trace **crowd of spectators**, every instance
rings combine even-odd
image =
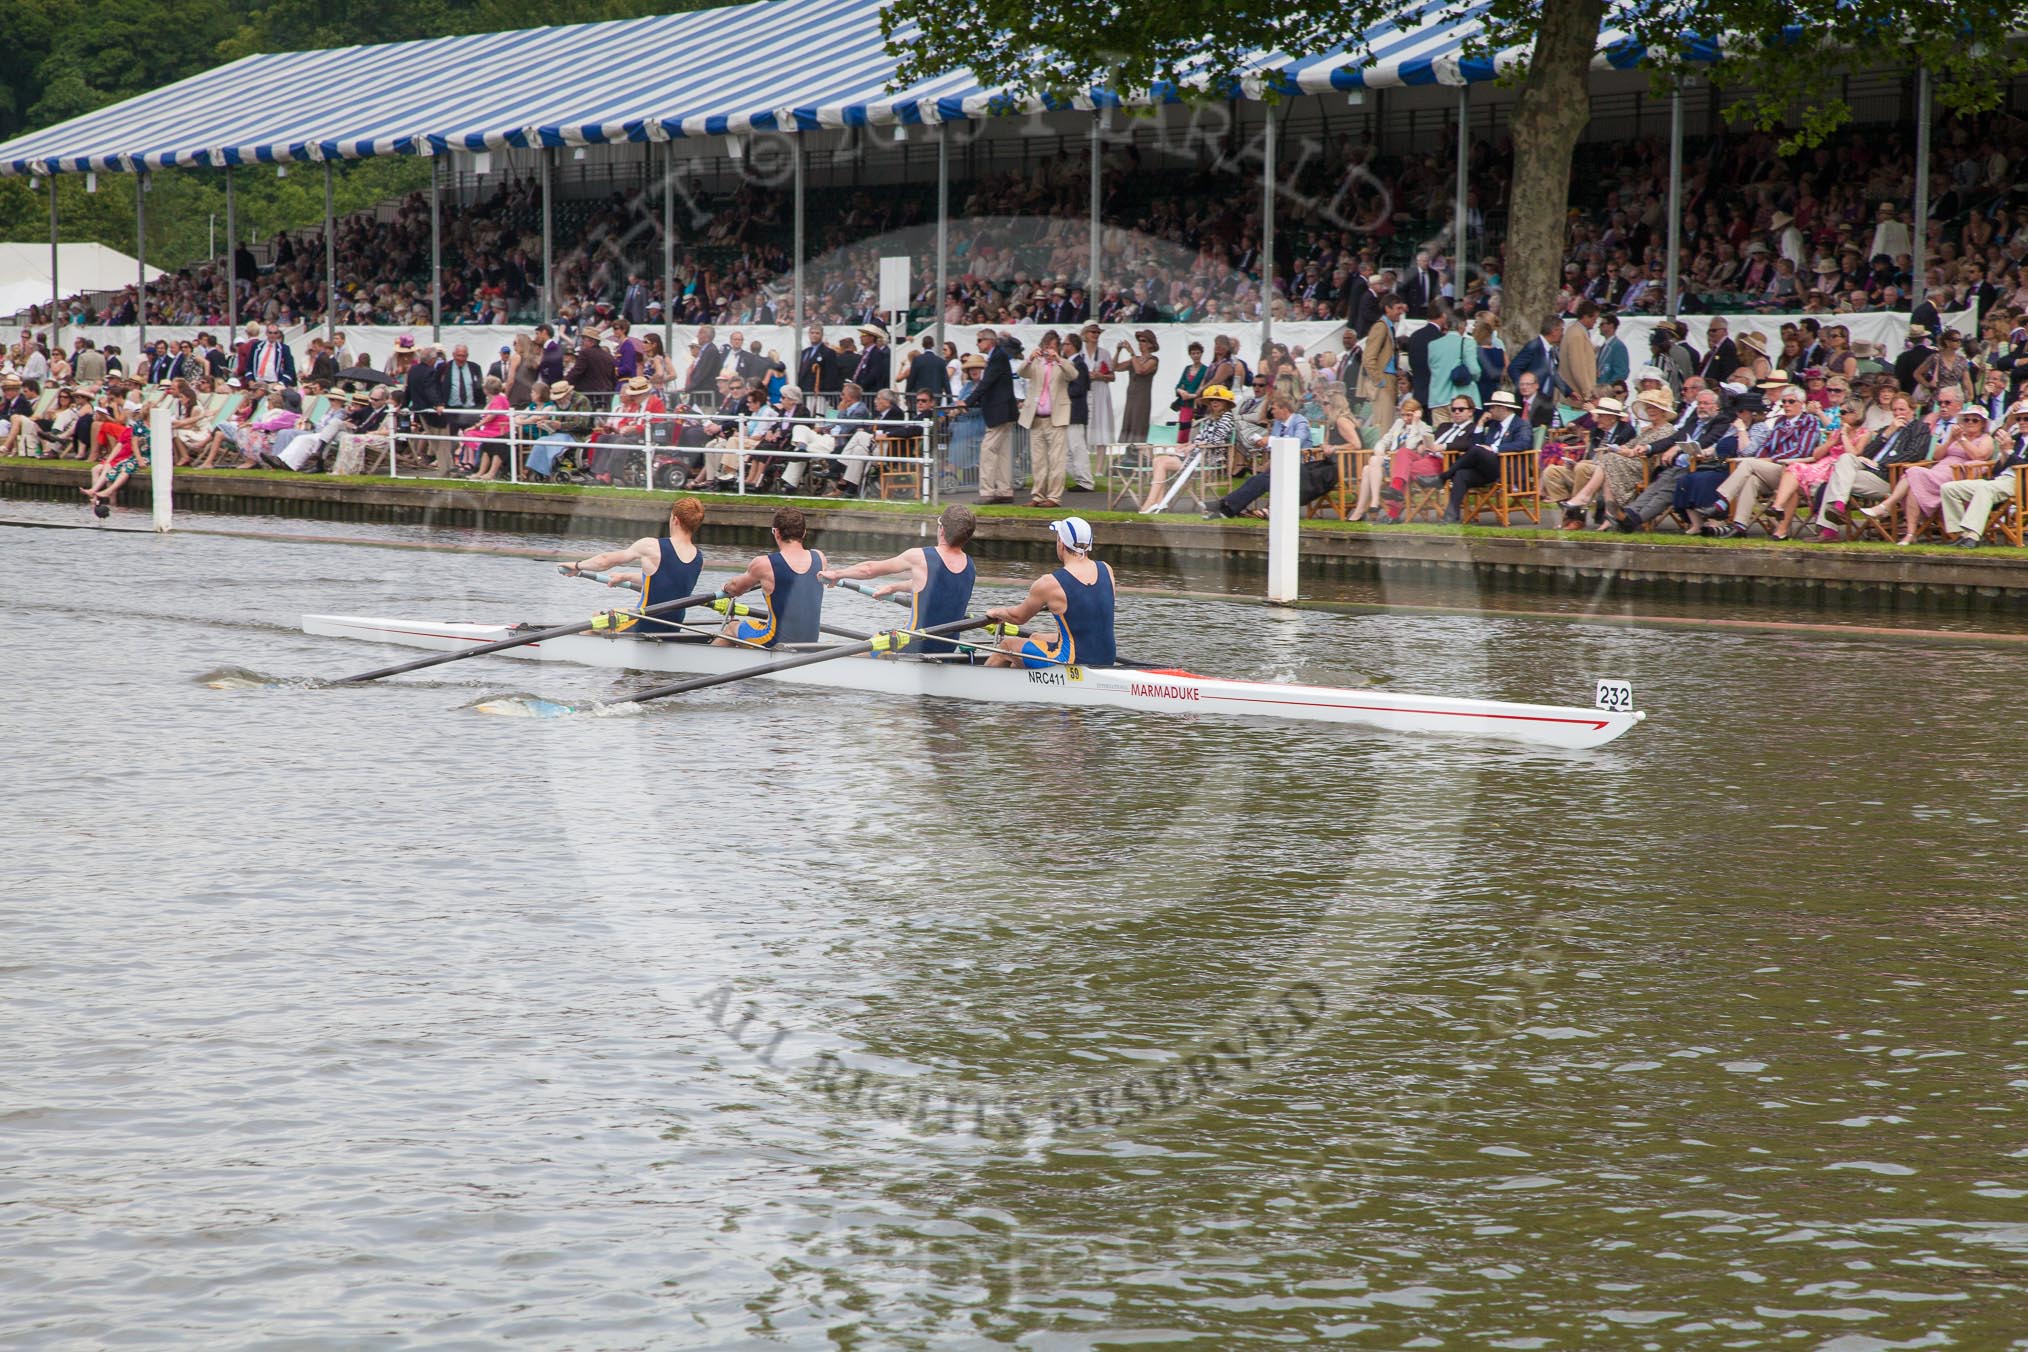
[[[931,235],[934,191],[925,185],[811,191],[805,315],[834,324],[872,319],[880,254],[914,255],[915,316],[959,323],[1256,322],[1262,309],[1260,204],[1248,166],[1205,153],[1188,160],[1133,142],[1105,151],[1102,288],[1089,293],[1088,163],[1077,149],[955,185],[948,291],[936,295]],[[2028,303],[2028,189],[2016,188],[2028,127],[1998,113],[1944,124],[1934,139],[1928,220],[1932,264],[1918,285],[1910,257],[1914,194],[1912,138],[1904,128],[1852,128],[1821,147],[1784,157],[1772,133],[1728,134],[1692,148],[1684,187],[1680,271],[1684,311],[1827,313],[1906,309],[1918,291],[1947,286],[1955,301]],[[746,182],[716,197],[697,179],[680,191],[675,274],[665,295],[659,182],[616,191],[602,199],[560,194],[556,209],[556,315],[542,316],[540,192],[533,177],[505,177],[472,203],[443,210],[443,310],[448,324],[572,323],[608,312],[641,323],[765,324],[789,318],[791,224],[783,187]],[[1506,144],[1480,141],[1471,148],[1469,230],[1482,245],[1460,274],[1450,232],[1454,167],[1442,153],[1383,153],[1372,140],[1340,133],[1290,155],[1278,204],[1273,310],[1284,319],[1343,319],[1363,332],[1382,289],[1404,295],[1417,317],[1438,297],[1474,312],[1500,304],[1500,216],[1481,207],[1506,201],[1512,156]],[[1564,314],[1585,299],[1629,313],[1660,313],[1666,305],[1666,147],[1657,137],[1581,146],[1567,234]],[[430,224],[427,197],[417,193],[387,210],[346,216],[337,224],[338,324],[404,325],[429,320]],[[240,315],[290,326],[322,323],[327,298],[321,228],[277,236],[264,259],[239,249]],[[223,324],[227,269],[213,260],[151,283],[148,314],[155,324]],[[132,323],[139,309],[132,289],[99,302],[77,296],[65,306],[67,322]]]
[[[1897,355],[1852,338],[1835,316],[1784,322],[1777,342],[1716,315],[1661,323],[1641,356],[1627,352],[1615,314],[1584,298],[1511,354],[1500,346],[1489,317],[1437,298],[1418,327],[1396,291],[1375,297],[1376,318],[1330,351],[1273,344],[1250,360],[1233,335],[1192,350],[1173,390],[1154,390],[1159,336],[1146,328],[1108,349],[1097,321],[1046,331],[1029,354],[1017,335],[981,329],[974,350],[895,343],[875,320],[836,342],[817,324],[789,355],[706,324],[677,355],[621,317],[534,327],[486,361],[461,342],[440,347],[405,336],[383,366],[349,353],[344,335],[312,341],[300,364],[278,321],[253,322],[228,346],[207,332],[127,357],[78,336],[69,353],[52,353],[32,329],[0,354],[0,454],[86,458],[102,471],[160,453],[145,430],[152,409],[167,407],[176,464],[535,481],[860,497],[873,474],[933,453],[942,466],[976,455],[983,503],[1012,501],[1015,429],[1030,448],[1033,505],[1048,506],[1135,462],[1153,470],[1141,510],[1167,510],[1166,484],[1194,473],[1207,517],[1259,514],[1271,437],[1296,437],[1308,454],[1297,491],[1311,503],[1348,484],[1350,521],[1475,521],[1504,490],[1539,524],[1631,532],[1666,524],[1690,534],[1830,542],[1870,532],[1907,546],[1934,528],[1969,549],[2009,522],[2028,449],[2028,312],[1999,302],[1974,334],[1943,327],[1944,286],[1919,305]],[[1155,440],[1158,403],[1176,413],[1174,441]],[[1115,465],[1098,452],[1126,447]]]

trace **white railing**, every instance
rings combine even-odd
[[[864,463],[872,474],[888,464],[912,467],[918,478],[918,499],[934,503],[938,484],[937,420],[915,419],[841,420],[834,416],[782,418],[758,414],[737,416],[689,412],[632,412],[617,410],[567,410],[553,414],[566,419],[638,423],[623,439],[571,438],[562,443],[562,454],[574,454],[588,468],[591,456],[601,451],[627,451],[640,455],[643,487],[655,489],[657,457],[710,463],[732,461],[734,492],[745,496],[750,460]],[[402,447],[445,444],[453,458],[471,443],[479,455],[502,454],[507,470],[505,482],[523,483],[522,467],[528,452],[553,434],[535,432],[530,425],[542,414],[528,410],[514,410],[506,434],[474,438],[469,431],[430,431],[419,427],[396,433],[387,466],[390,479],[461,479],[415,468],[403,474],[398,456]],[[808,450],[793,444],[778,448],[747,444],[744,436],[719,434],[703,445],[681,445],[680,432],[684,424],[740,427],[750,423],[769,428],[802,426],[825,432],[840,428],[833,450]],[[872,448],[858,452],[847,451],[853,433],[863,430],[872,435]],[[892,449],[879,452],[883,438]]]

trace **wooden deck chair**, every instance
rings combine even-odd
[[[2014,490],[2012,499],[1997,506],[1989,518],[1984,538],[2009,544],[2017,548],[2024,548],[2024,538],[2028,538],[2028,530],[2024,530],[2024,497],[2028,497],[2028,465],[2017,465],[2002,473],[2013,476]]]
[[[1513,516],[1522,515],[1535,525],[1541,523],[1540,468],[1539,451],[1529,450],[1500,452],[1501,476],[1496,482],[1468,491],[1461,506],[1461,517],[1466,524],[1474,523],[1482,513],[1490,510],[1501,527],[1511,526]]]
[[[884,502],[898,495],[904,500],[913,501],[924,498],[922,469],[920,463],[907,463],[896,460],[875,460],[874,469],[877,496]],[[875,437],[874,455],[886,457],[901,457],[917,455],[921,449],[921,437],[883,433]]]
[[[1333,489],[1310,503],[1307,510],[1307,517],[1314,518],[1327,508],[1334,509],[1340,520],[1349,521],[1350,502],[1356,497],[1358,482],[1375,451],[1362,448],[1335,447],[1328,451],[1336,460],[1337,482]]]

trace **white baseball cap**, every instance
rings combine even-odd
[[[1073,516],[1050,522],[1051,530],[1062,545],[1075,553],[1088,554],[1092,547],[1093,539],[1091,527],[1083,518]]]

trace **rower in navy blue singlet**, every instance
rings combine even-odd
[[[975,514],[967,506],[951,505],[939,515],[937,546],[912,549],[893,557],[823,572],[826,583],[905,574],[908,580],[878,587],[873,595],[881,597],[905,591],[911,593],[911,613],[906,628],[919,629],[950,623],[967,616],[976,578],[976,567],[966,550],[976,525]],[[902,651],[923,654],[954,652],[955,645],[944,639],[913,638]]]
[[[672,504],[667,537],[639,539],[627,548],[597,555],[566,567],[571,574],[619,569],[608,577],[608,585],[619,586],[637,583],[643,588],[642,608],[697,594],[703,556],[693,537],[703,522],[704,510],[699,499],[683,498]],[[657,617],[624,616],[615,628],[638,637],[673,638],[685,632],[680,626],[687,611],[680,610]]]
[[[774,513],[772,533],[777,547],[772,553],[754,558],[743,573],[727,581],[720,590],[733,598],[757,587],[764,595],[764,614],[734,620],[723,629],[715,644],[772,648],[783,644],[816,643],[819,639],[824,583],[820,575],[825,565],[823,554],[805,548],[806,521],[801,509],[783,506]]]
[[[1057,667],[1066,665],[1115,666],[1115,585],[1109,566],[1090,557],[1093,540],[1090,525],[1081,518],[1072,517],[1052,522],[1060,566],[1034,583],[1020,605],[987,611],[988,619],[1019,625],[1046,611],[1057,618],[1058,633],[1054,643],[1034,636],[1005,638],[988,664],[994,666]]]

